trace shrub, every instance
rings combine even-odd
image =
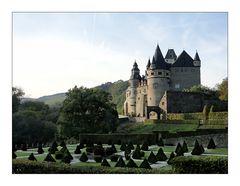
[[[120,157],[117,162],[115,166],[116,167],[125,167],[126,166],[124,161],[122,157]]]
[[[121,145],[121,140],[118,140],[116,144],[119,145]]]
[[[170,166],[172,163],[172,161],[175,157],[175,155],[173,151],[170,155],[170,156],[168,160],[167,162]]]
[[[63,158],[64,154],[62,152],[58,151],[56,152],[55,153],[55,159],[57,159],[58,160]]]
[[[98,155],[105,156],[105,151],[103,147],[101,146],[95,146],[94,149],[93,153],[94,151],[94,155]]]
[[[17,156],[13,150],[12,155],[12,159],[16,159],[17,157]]]
[[[140,164],[139,168],[152,169],[148,161],[146,160],[148,159],[144,159],[142,163]]]
[[[132,158],[137,159],[141,159],[141,155],[140,150],[139,148],[135,148],[137,149],[133,151]]]
[[[120,156],[121,155],[112,155],[110,159],[111,159],[112,162],[117,162]]]
[[[200,145],[201,151],[203,154],[205,151],[203,145],[202,144]]]
[[[214,140],[211,138],[208,144],[207,149],[215,149],[216,147]]]
[[[101,164],[101,166],[104,166],[111,167],[107,160],[104,158]]]
[[[140,151],[140,156],[143,157],[144,157],[145,153],[144,151]]]
[[[157,160],[159,161],[163,161],[167,160],[167,157],[164,152],[162,148],[160,148],[157,153],[156,156]]]
[[[62,147],[66,146],[66,144],[63,140],[60,144],[61,148]]]
[[[21,150],[23,151],[27,151],[27,146],[25,142],[23,145],[22,143]]]
[[[148,162],[152,163],[156,163],[158,161],[154,153],[153,154],[152,150],[148,158]]]
[[[124,143],[122,143],[120,149],[121,151],[125,151],[126,147],[126,144]]]
[[[136,149],[141,150],[141,148],[139,144],[138,143],[135,150],[138,150]]]
[[[86,147],[85,146],[84,143],[80,142],[79,146],[81,150],[82,149]]]
[[[102,161],[102,156],[100,155],[94,155],[94,160],[98,163]]]
[[[37,152],[38,150],[38,154],[43,154],[44,152],[44,151],[41,144],[39,144],[38,148]]]
[[[63,146],[60,151],[60,152],[64,154],[64,152],[65,154],[68,150],[66,146]]]
[[[203,149],[202,148],[199,144],[198,140],[196,140],[195,143],[194,147],[191,153],[193,155],[201,155],[203,153]]]
[[[141,150],[148,151],[148,143],[146,142],[145,141],[141,147]]]
[[[227,157],[213,156],[187,156],[185,157],[177,157],[173,159],[172,164],[173,169],[175,173],[179,173],[196,174],[196,173],[201,174],[211,173],[216,174],[227,174],[228,172],[228,161]]]
[[[48,153],[55,154],[56,151],[58,151],[57,146],[58,146],[55,140],[52,144],[52,145],[49,149],[48,151],[50,152]]]
[[[117,151],[116,148],[114,144],[112,144],[112,147],[110,148],[112,148],[114,153],[118,152]]]
[[[132,150],[134,149],[134,146],[132,142],[129,142],[128,144],[128,148]]]
[[[106,152],[106,156],[110,156],[110,155],[114,154],[114,149],[111,147],[107,147],[105,151]]]
[[[89,153],[93,153],[93,147],[86,147],[86,152]]]
[[[80,145],[77,145],[77,146],[74,152],[76,154],[81,154]]]
[[[35,154],[31,153],[28,158],[28,160],[34,161],[38,161],[37,160],[34,155]]]
[[[57,162],[55,160],[51,155],[51,153],[48,153],[44,160],[44,161],[51,162]]]
[[[175,151],[177,157],[178,156],[183,156],[184,154],[182,147],[180,143],[178,143]]]
[[[70,155],[69,157],[67,154],[65,154],[62,159],[61,162],[69,164],[71,161]]]
[[[184,140],[182,148],[183,152],[183,153],[188,152],[188,147],[186,142]]]
[[[127,164],[126,163],[126,167],[133,168],[138,168],[137,164],[130,158]]]
[[[162,138],[161,138],[157,141],[157,145],[160,146],[164,146],[164,143]]]
[[[88,158],[85,152],[83,152],[79,160],[82,162],[84,162],[88,161]]]

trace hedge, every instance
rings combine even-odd
[[[172,173],[172,171],[167,169],[159,170],[161,169],[149,169],[137,168],[107,167],[101,166],[97,167],[93,166],[92,167],[88,166],[81,167],[73,167],[70,165],[62,163],[43,162],[39,162],[19,159],[17,160],[13,160],[12,163],[12,173],[15,174],[147,174]]]
[[[209,119],[214,119],[227,120],[228,118],[228,112],[210,112],[209,115]]]
[[[194,174],[227,174],[228,172],[228,159],[227,157],[213,156],[182,156],[180,157],[175,157],[172,161],[173,172],[175,173]]]

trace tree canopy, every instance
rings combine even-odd
[[[18,111],[18,107],[19,107],[22,96],[25,94],[22,89],[14,87],[12,87],[12,113],[16,112]]]
[[[228,78],[224,78],[226,79],[223,79],[222,83],[218,84],[217,83],[217,87],[219,94],[219,99],[225,101],[229,100],[228,99]]]
[[[59,123],[61,126],[61,130],[62,134],[68,137],[78,137],[79,133],[84,132],[110,132],[115,130],[118,119],[118,114],[116,110],[115,106],[111,101],[112,98],[109,93],[102,90],[96,89],[91,89],[80,87],[75,86],[75,87],[69,90],[66,94],[66,99],[64,100],[59,121]]]

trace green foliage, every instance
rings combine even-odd
[[[176,149],[175,150],[176,156],[183,156],[184,154],[182,147],[180,143],[178,143]]]
[[[164,146],[164,143],[162,138],[161,138],[157,141],[157,145],[160,146]]]
[[[141,159],[141,155],[140,148],[137,148],[133,151],[132,158],[137,159]]]
[[[141,145],[141,150],[148,151],[148,144],[145,140],[142,146]]]
[[[94,155],[94,159],[97,163],[101,162],[103,157],[100,155]]]
[[[172,160],[172,163],[173,169],[175,173],[194,174],[208,174],[206,173],[213,174],[227,174],[228,172],[228,161],[227,157],[223,157],[215,156],[217,157],[211,156],[183,156],[181,157],[177,157]]]
[[[158,161],[156,156],[151,150],[151,152],[148,158],[148,162],[152,163],[156,163]]]
[[[126,144],[123,142],[120,148],[121,151],[125,151],[126,149]]]
[[[228,101],[228,78],[227,78],[223,79],[223,80],[221,84],[217,84],[217,89],[219,93],[219,99],[224,101]]]
[[[64,154],[64,153],[60,151],[56,151],[55,154],[55,159],[57,159],[58,160],[63,158]]]
[[[22,152],[23,151],[27,151],[27,144],[25,143],[23,143],[21,147]]]
[[[77,146],[74,152],[76,154],[81,154],[80,145],[77,145]]]
[[[110,158],[112,162],[117,162],[120,156],[121,157],[120,155],[112,155]]]
[[[132,142],[129,142],[128,144],[128,148],[132,150],[134,149],[134,146]]]
[[[118,140],[116,144],[119,145],[121,145],[121,140]]]
[[[200,155],[204,152],[203,148],[199,143],[197,139],[195,142],[195,143],[194,147],[191,153],[193,155]]]
[[[94,155],[97,155],[104,156],[106,152],[107,155],[107,150],[105,153],[105,149],[101,146],[95,146],[94,149]],[[109,152],[108,151],[108,153],[109,153]]]
[[[63,157],[61,161],[61,162],[69,164],[71,161],[71,160],[70,156],[66,153]]]
[[[150,165],[147,160],[148,159],[144,159],[142,163],[140,164],[139,168],[152,169]]]
[[[56,151],[58,151],[58,147],[57,149],[58,145],[55,140],[52,144],[52,145],[48,150],[51,154],[55,154]]]
[[[111,98],[109,93],[101,90],[84,88],[82,87],[79,88],[75,86],[74,88],[69,90],[66,94],[66,98],[63,103],[63,106],[61,110],[61,120],[59,123],[61,127],[61,133],[68,137],[78,137],[80,133],[88,133],[90,132],[97,133],[95,132],[104,133],[116,130],[118,119],[118,114],[115,109],[115,105],[111,102]]]
[[[79,160],[82,162],[84,162],[88,161],[88,158],[85,152],[83,152]]]
[[[17,157],[16,153],[13,151],[12,154],[12,159],[16,159]]]
[[[38,151],[37,149],[38,154],[43,154],[44,152],[43,147],[42,149],[42,144],[39,144],[38,147]]]
[[[126,163],[126,167],[133,168],[138,168],[137,164],[130,158],[127,164]]]
[[[13,113],[17,112],[20,105],[21,100],[23,95],[25,94],[20,88],[12,87],[12,113]]]
[[[51,153],[48,153],[44,160],[44,161],[51,162],[57,162],[55,160],[51,155]]]
[[[38,161],[37,160],[34,155],[35,154],[31,153],[28,158],[28,160],[34,161]]]
[[[175,155],[173,151],[170,155],[170,156],[167,162],[170,166],[171,165],[173,160],[175,157]]]
[[[211,138],[208,144],[207,149],[215,149],[216,147],[214,140]]]
[[[65,147],[66,145],[66,144],[63,140],[60,144],[61,147]]]
[[[122,157],[121,156],[118,160],[118,161],[115,166],[116,167],[125,167],[126,166],[124,161]]]
[[[194,122],[194,120],[198,120],[203,119],[203,114],[202,112],[198,112],[196,113],[171,113],[167,114],[167,119],[170,120],[188,120],[188,123],[190,120],[193,124]]]
[[[84,144],[81,142],[80,141],[79,148],[81,149],[85,148]]]
[[[186,142],[184,140],[182,148],[183,153],[189,152],[188,151],[188,147]]]
[[[113,151],[113,153],[115,153],[117,152],[116,148],[114,144],[113,143],[111,147]]]
[[[160,148],[157,153],[156,156],[157,160],[159,161],[163,161],[167,160],[167,157],[164,152],[162,148]]]
[[[101,166],[111,167],[107,160],[104,158],[101,164]]]

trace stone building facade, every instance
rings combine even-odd
[[[126,92],[126,100],[124,103],[124,114],[132,116],[144,117],[148,118],[157,114],[155,117],[159,119],[161,113],[165,112],[161,107],[160,102],[164,95],[166,91],[181,91],[184,89],[190,88],[194,85],[201,85],[201,80],[200,75],[201,61],[197,52],[196,53],[194,59],[184,50],[178,57],[173,49],[169,49],[166,54],[165,59],[158,45],[157,46],[154,55],[151,61],[149,59],[146,67],[145,74],[141,76],[136,60],[131,71],[131,75],[129,81],[129,85]]]

